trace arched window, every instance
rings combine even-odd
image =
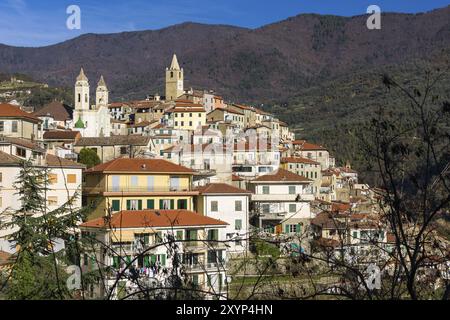
[[[170,75],[171,78],[173,78],[173,72],[171,72]]]
[[[78,102],[81,102],[81,94],[78,94]]]

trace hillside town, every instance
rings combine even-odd
[[[208,89],[185,88],[184,71],[175,54],[165,71],[165,95],[152,94],[139,101],[109,101],[108,79],[101,76],[96,85],[95,99],[91,99],[89,71],[82,68],[75,82],[73,107],[57,100],[38,110],[25,110],[18,104],[0,103],[0,222],[8,223],[11,213],[20,209],[21,204],[15,183],[25,160],[48,173],[49,186],[45,196],[47,210],[55,210],[69,201],[77,194],[81,195],[72,204],[74,210],[92,206],[85,221],[79,221],[76,234],[96,241],[89,254],[84,255],[81,264],[87,271],[96,264],[109,268],[100,284],[86,289],[92,298],[104,297],[117,281],[127,294],[139,289],[135,284],[134,277],[162,283],[181,265],[192,283],[206,292],[224,294],[232,281],[235,262],[255,254],[257,241],[267,240],[285,256],[295,256],[320,251],[326,256],[343,255],[354,264],[387,263],[385,254],[395,247],[394,236],[383,218],[382,190],[361,182],[351,164],[338,165],[334,154],[319,142],[303,140],[294,134],[286,123],[257,107],[228,101],[218,93]],[[8,258],[16,253],[17,246],[8,238],[15,230],[0,228],[0,270],[7,270]],[[90,151],[99,161],[91,167],[80,160],[80,154]],[[55,240],[56,251],[65,249],[64,241]],[[120,296],[119,287],[113,295]],[[379,250],[374,252],[374,242]]]

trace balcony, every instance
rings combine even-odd
[[[314,199],[314,195],[309,193],[305,193],[307,194],[252,194],[251,196],[251,200],[254,201],[266,201],[270,202],[271,201],[275,202],[282,201],[288,202],[305,201],[313,201]]]
[[[158,194],[163,195],[168,194],[172,195],[181,194],[185,195],[187,194],[196,195],[199,193],[197,191],[193,191],[188,188],[175,187],[163,186],[155,186],[151,187],[143,186],[118,186],[120,187],[109,186],[106,188],[98,186],[93,187],[83,186],[83,192],[87,194],[102,194],[107,196],[122,195],[131,195],[135,194],[140,195],[153,195]]]

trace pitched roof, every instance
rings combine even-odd
[[[77,78],[75,79],[78,81],[88,81],[88,79],[85,74],[83,68],[81,68],[80,72]]]
[[[0,165],[5,164],[18,164],[22,161],[20,159],[16,157],[6,153],[2,151],[0,151]]]
[[[8,144],[6,145],[12,144],[20,146],[40,153],[44,153],[45,151],[44,149],[39,146],[39,145],[32,141],[31,140],[13,137],[10,137],[0,136],[0,144]]]
[[[195,171],[191,169],[178,165],[166,160],[162,159],[155,159],[133,158],[118,158],[108,162],[98,165],[86,170],[85,173],[98,172],[130,172],[153,173],[176,173],[193,174]]]
[[[211,183],[197,188],[195,189],[201,193],[199,194],[250,194],[251,192],[247,190],[242,189],[223,183]]]
[[[180,68],[177,58],[176,54],[174,54],[172,60],[170,68],[170,70],[180,70]]]
[[[52,167],[59,167],[82,168],[80,169],[85,168],[85,165],[66,159],[55,156],[56,155],[47,154],[46,157],[46,162],[47,166]]]
[[[310,143],[305,140],[295,140],[292,144],[297,146],[302,150],[312,150],[310,151],[319,150],[327,150],[326,148],[320,145]]]
[[[76,142],[75,146],[110,146],[123,145],[146,146],[149,144],[151,138],[146,136],[126,135],[116,135],[118,136],[104,137],[82,137]]]
[[[288,182],[295,182],[308,183],[313,181],[304,177],[291,172],[280,168],[280,169],[268,174],[260,176],[251,181],[254,182],[281,182],[279,183]]]
[[[100,228],[106,227],[107,229],[112,228],[134,228],[167,227],[209,226],[224,226],[228,225],[226,222],[199,214],[195,212],[187,210],[138,210],[134,211],[122,211],[113,215],[109,223],[104,217],[95,219],[81,224],[81,227]]]
[[[55,121],[64,121],[72,119],[73,111],[73,109],[69,106],[60,102],[54,101],[44,106],[44,107],[37,111],[33,113],[34,116],[39,117],[43,117],[49,115],[53,117]]]
[[[82,137],[79,131],[75,131],[65,130],[64,131],[60,130],[51,130],[53,131],[48,131],[44,132],[43,137],[44,140],[74,140],[78,137]]]
[[[43,121],[32,114],[24,111],[20,109],[20,107],[5,103],[0,103],[0,118],[20,118],[29,120],[33,122],[41,122]]]
[[[315,164],[317,165],[321,163],[319,163],[310,159],[299,157],[286,157],[281,159],[281,163],[296,163],[311,164]]]
[[[10,263],[11,263],[12,254],[2,251],[0,251],[0,266],[9,264]]]
[[[97,85],[98,87],[103,86],[103,87],[107,87],[106,83],[104,79],[103,75],[101,75],[100,79]]]
[[[233,174],[232,175],[232,181],[244,181],[244,179],[243,179],[237,175]]]
[[[245,114],[241,111],[235,110],[230,108],[222,107],[217,107],[212,111],[217,110],[218,110],[226,112],[240,115],[244,115]]]

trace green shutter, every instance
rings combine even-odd
[[[113,267],[117,269],[118,269],[120,265],[119,261],[119,257],[118,256],[114,256],[113,259]]]
[[[131,262],[131,256],[126,256],[126,260],[127,264],[130,264]]]
[[[182,240],[183,238],[183,231],[179,230],[180,231],[176,231],[176,239],[178,240]]]
[[[285,233],[288,234],[289,233],[289,229],[290,225],[286,224],[285,227]]]
[[[142,200],[138,200],[138,210],[142,210]]]
[[[143,261],[144,267],[149,267],[150,265],[150,259],[148,258],[151,258],[147,255],[145,255]]]
[[[163,201],[161,198],[159,201],[159,209],[162,210],[163,208]]]
[[[151,263],[154,264],[155,264],[157,259],[156,255],[152,255],[150,256],[151,260]]]
[[[170,202],[170,208],[171,210],[175,209],[174,199],[171,199]]]
[[[127,200],[127,206],[126,204],[127,210],[129,210],[131,209],[131,200]]]
[[[161,254],[160,257],[161,261],[161,265],[164,266],[166,265],[166,256],[165,254]]]
[[[147,209],[154,209],[154,200],[152,199],[148,199],[147,202]]]
[[[297,225],[297,233],[300,234],[301,234],[301,227],[302,227],[300,223],[298,224]]]
[[[120,211],[120,200],[112,200],[112,206],[111,204],[112,210],[113,211]]]

